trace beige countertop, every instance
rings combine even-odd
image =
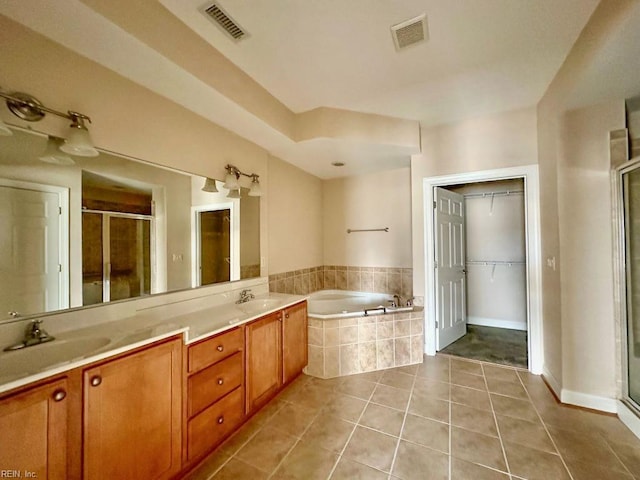
[[[174,316],[168,319],[158,314],[161,310],[140,313],[128,318],[69,331],[56,336],[54,341],[9,352],[0,352],[0,393],[79,367],[93,363],[166,338],[181,334],[186,345],[193,343],[249,322],[255,319],[305,300],[306,296],[271,293],[259,295],[244,304],[228,303]]]

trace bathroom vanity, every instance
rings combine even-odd
[[[307,362],[307,310],[305,297],[266,293],[240,305],[222,304],[172,317],[170,326],[160,329],[146,317],[144,330],[140,330],[140,320],[134,318],[117,322],[117,330],[122,336],[123,322],[129,322],[131,329],[129,336],[117,338],[94,354],[42,368],[37,373],[10,379],[4,369],[0,389],[0,469],[21,473],[22,477],[57,479],[98,479],[129,478],[160,479],[178,478],[192,468],[285,386],[299,375]],[[95,337],[103,338],[114,325],[92,327]],[[24,348],[26,353],[38,355],[40,346]],[[81,332],[89,343],[91,330]],[[0,362],[10,357],[3,352]]]

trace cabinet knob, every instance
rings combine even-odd
[[[65,399],[67,395],[65,390],[61,389],[57,389],[59,390],[55,390],[52,396],[52,397],[55,402],[59,402]]]
[[[102,380],[101,376],[97,375],[95,376],[93,376],[90,381],[91,386],[95,386],[93,387],[99,386],[102,382]]]
[[[218,345],[217,347],[217,351],[222,352],[223,352],[224,348],[223,345]]]
[[[224,420],[224,418],[225,417],[221,416],[217,419],[217,423],[219,424],[223,424]]]
[[[223,385],[224,381],[223,378],[218,378],[217,383],[219,385]]]
[[[286,319],[290,318],[289,317],[289,313],[286,313],[285,316]]]

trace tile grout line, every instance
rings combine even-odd
[[[512,475],[510,468],[505,449],[504,444],[497,419],[496,413],[494,408],[490,390],[489,389],[486,374],[484,370],[484,365],[481,361],[480,365],[483,373],[483,378],[486,386],[492,413],[496,427],[497,432],[506,466],[507,473],[511,479]]]
[[[233,459],[241,462],[247,465],[253,466],[236,457],[237,453],[249,443],[265,426],[283,407],[281,404],[275,411],[275,412],[266,419],[264,423],[260,424],[256,430],[248,437],[246,441],[241,444],[219,467],[213,471],[211,475],[207,477],[207,480],[211,480]],[[227,441],[231,439],[233,436],[232,434],[223,444],[216,448],[216,449],[223,445]],[[250,419],[246,422],[248,423],[253,419]],[[282,402],[286,402],[284,399]],[[258,412],[256,415],[260,414]]]
[[[598,433],[598,435],[602,437],[604,441],[604,442],[618,460],[624,467],[631,477],[636,478],[638,477],[632,473],[629,468],[623,460],[622,462],[622,460],[617,453],[602,434]]]
[[[358,418],[354,423],[354,427],[341,450],[338,454],[338,458],[328,475],[327,480],[331,479],[339,463],[343,457],[344,453],[360,423],[359,423],[363,416],[367,408],[370,403],[374,393],[380,383],[379,382],[382,377],[382,374],[375,383],[376,387],[375,386],[365,403],[364,407]]]
[[[402,435],[406,421],[413,394],[417,376],[417,369],[415,374],[414,373],[408,401],[405,410],[402,423],[400,430],[398,434],[398,439],[390,467],[388,476],[389,480],[391,480],[392,476],[393,469],[395,465],[397,454],[400,444]]]
[[[306,427],[304,428],[299,437],[296,437],[296,441],[294,443],[281,460],[274,468],[267,478],[271,479],[289,456],[295,448],[301,441],[304,435],[310,428],[313,423],[320,414],[324,407],[318,409],[318,410]],[[293,402],[287,402],[292,405],[297,406]],[[334,389],[331,390],[334,392]],[[304,383],[308,383],[308,381]]]
[[[551,441],[565,469],[568,473],[570,479],[573,480],[573,475],[567,465],[564,458],[559,449],[554,439],[548,430],[547,426],[530,394],[520,375],[517,373],[518,378],[525,391],[530,402],[548,437]]]

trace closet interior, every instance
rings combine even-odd
[[[467,323],[467,334],[441,351],[463,357],[528,368],[527,333],[526,241],[524,179],[511,179],[451,186],[445,188],[464,196],[465,224],[466,315]]]

